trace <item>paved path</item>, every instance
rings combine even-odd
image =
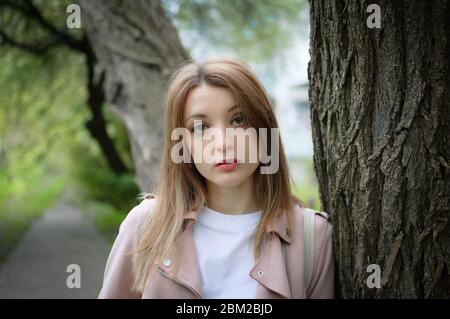
[[[102,285],[103,273],[110,247],[106,241],[98,232],[92,222],[85,217],[80,210],[62,200],[44,214],[42,218],[34,222],[27,233],[9,256],[0,269],[0,298],[97,298]],[[76,264],[80,266],[81,274],[80,278],[81,288],[68,288],[66,282],[71,273],[66,272],[67,266],[71,264]]]

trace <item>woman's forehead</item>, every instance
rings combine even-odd
[[[188,96],[184,110],[184,118],[187,120],[193,116],[202,114],[207,116],[220,115],[226,115],[230,109],[236,105],[236,101],[233,95],[229,89],[222,87],[216,87],[207,85],[203,85],[193,89]]]

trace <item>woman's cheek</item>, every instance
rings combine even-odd
[[[248,147],[245,151],[246,157],[245,162],[251,164],[257,164],[259,165],[260,160],[259,156],[259,152],[258,139],[257,135],[252,134],[250,140],[249,138],[249,143]]]
[[[210,178],[210,173],[209,173],[207,168],[204,163],[195,163],[195,166],[196,168],[203,177],[209,180]]]

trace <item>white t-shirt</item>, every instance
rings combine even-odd
[[[233,215],[219,212],[204,206],[200,212],[197,221],[193,227],[193,235],[195,243],[203,286],[203,292],[202,294],[204,298],[221,298],[225,299],[234,298],[239,299],[246,298],[251,299],[255,298],[256,288],[258,283],[248,274],[254,265],[253,250],[252,244],[253,234],[261,217],[262,211],[259,211],[237,215]]]

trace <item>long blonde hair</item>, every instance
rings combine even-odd
[[[188,62],[175,72],[170,80],[164,103],[165,116],[164,141],[163,151],[153,193],[157,194],[159,198],[156,202],[152,212],[141,225],[137,248],[134,254],[134,289],[142,292],[151,269],[157,259],[170,253],[176,253],[174,245],[176,237],[184,230],[183,220],[184,214],[188,211],[198,209],[206,203],[206,183],[203,177],[192,164],[185,163],[177,164],[171,160],[171,149],[178,141],[171,140],[171,132],[176,128],[185,126],[183,117],[186,100],[191,90],[203,83],[212,86],[224,87],[230,90],[240,107],[246,121],[250,127],[259,128],[278,128],[278,124],[274,113],[272,104],[263,86],[247,65],[241,61],[234,59],[212,59],[200,63]],[[254,174],[254,183],[255,193],[263,213],[261,220],[255,232],[253,246],[253,253],[255,260],[260,256],[266,228],[283,210],[288,210],[294,198],[291,193],[289,171],[282,143],[278,140],[279,168],[275,174]],[[291,216],[288,216],[288,232],[291,232],[292,224]]]

